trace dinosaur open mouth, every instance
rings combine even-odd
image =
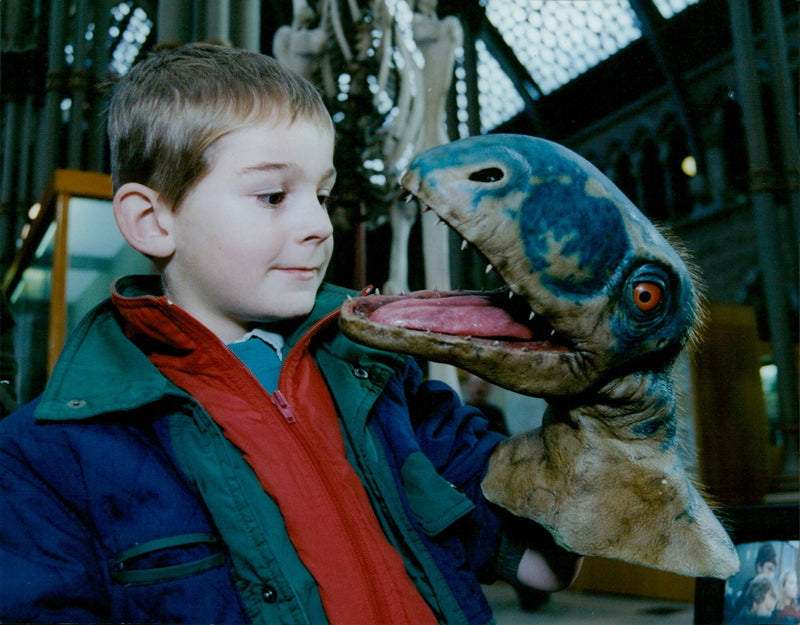
[[[552,327],[543,317],[534,314],[520,297],[511,296],[508,289],[487,292],[473,291],[422,291],[404,295],[391,296],[375,295],[359,298],[358,306],[352,310],[358,316],[381,326],[399,328],[404,330],[439,334],[478,340],[509,343],[542,349],[565,349]]]
[[[560,336],[542,315],[534,313],[524,298],[513,293],[508,286],[494,291],[421,291],[400,295],[386,295],[373,294],[358,299],[358,304],[346,306],[356,316],[379,326],[410,332],[422,332],[481,342],[488,341],[495,346],[503,345],[511,349],[534,349],[538,351],[565,351],[569,349],[566,337]],[[483,251],[465,238],[454,225],[447,222],[437,211],[412,194],[423,207],[423,212],[434,211],[439,217],[441,225],[457,232],[463,241],[462,250],[469,246],[485,259],[490,270],[492,261],[484,255]]]

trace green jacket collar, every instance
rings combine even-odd
[[[125,335],[122,320],[111,300],[106,300],[89,313],[74,331],[61,354],[36,412],[36,418],[51,420],[74,420],[92,418],[109,412],[131,410],[169,395],[186,397],[184,393],[169,382],[139,349]],[[351,364],[350,371],[370,365],[370,374],[381,373],[372,380],[380,385],[405,357],[365,348],[352,342],[338,332],[334,324],[320,340],[323,351]],[[287,322],[275,329],[286,336],[287,351],[319,321],[340,306],[353,291],[323,283],[310,314],[299,321]],[[117,296],[128,298],[164,298],[159,276],[126,276],[115,282],[112,289]],[[339,385],[336,380],[328,380],[339,402],[347,400],[336,390]]]

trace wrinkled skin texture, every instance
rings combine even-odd
[[[490,135],[466,139],[428,150],[415,158],[402,182],[406,188],[484,256],[512,292],[486,294],[425,292],[389,297],[374,295],[354,299],[343,307],[340,322],[344,333],[361,343],[459,366],[511,390],[547,399],[550,406],[541,428],[508,438],[494,453],[482,487],[487,498],[517,515],[532,519],[545,526],[562,546],[577,553],[614,558],[684,575],[726,578],[738,571],[739,561],[728,535],[686,475],[678,454],[676,400],[673,385],[673,361],[694,336],[702,307],[689,270],[672,245],[598,169],[566,148],[544,140],[515,135]]]

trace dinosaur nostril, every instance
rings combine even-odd
[[[503,179],[504,175],[503,171],[499,168],[495,167],[491,167],[483,169],[474,172],[469,175],[469,180],[479,182],[495,182]]]

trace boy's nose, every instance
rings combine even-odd
[[[333,226],[327,209],[319,204],[315,199],[314,203],[309,205],[308,210],[304,211],[300,219],[303,238],[307,240],[324,240],[330,237],[333,233]]]

